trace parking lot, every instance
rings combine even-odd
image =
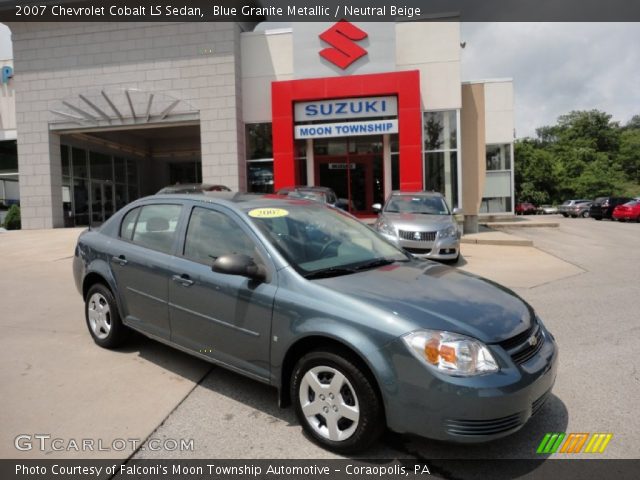
[[[95,347],[85,328],[82,302],[74,287],[71,272],[71,256],[79,229],[0,233],[0,246],[4,252],[0,288],[2,295],[0,322],[0,380],[3,386],[0,400],[1,458],[45,458],[38,448],[20,452],[13,446],[16,435],[43,433],[65,439],[101,439],[109,446],[114,438],[149,440],[193,439],[192,451],[151,450],[148,440],[134,455],[139,458],[191,457],[196,458],[329,458],[333,455],[317,447],[303,436],[292,409],[278,409],[275,390],[139,336],[118,352]],[[560,347],[560,366],[554,393],[538,415],[517,434],[489,444],[457,446],[387,433],[365,458],[536,458],[535,450],[546,432],[611,432],[614,436],[604,454],[605,458],[635,458],[640,440],[640,421],[635,413],[640,392],[640,363],[636,351],[640,336],[638,286],[640,282],[640,225],[587,219],[558,218],[559,228],[519,228],[516,235],[533,240],[536,247],[463,245],[461,267],[509,286],[533,305],[557,339]],[[46,457],[127,457],[134,452],[129,448],[121,451],[51,452]]]

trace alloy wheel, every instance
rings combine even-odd
[[[101,293],[94,293],[90,298],[88,302],[88,316],[89,324],[93,334],[99,339],[103,340],[103,339],[107,338],[111,330],[112,324],[110,308],[106,298]]]
[[[318,435],[329,440],[338,442],[346,440],[352,436],[357,429],[360,418],[360,411],[359,402],[354,388],[345,375],[336,369],[328,366],[317,366],[308,370],[304,375],[300,383],[299,392],[300,405],[304,416],[309,425]]]

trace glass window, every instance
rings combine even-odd
[[[137,188],[138,182],[138,178],[137,165],[134,160],[127,160],[127,182],[129,187],[134,186]]]
[[[122,184],[126,183],[126,162],[124,158],[118,157],[114,157],[114,181],[117,183],[122,183]]]
[[[65,176],[69,176],[70,174],[69,157],[69,147],[65,145],[61,145],[61,161],[62,175]]]
[[[119,210],[127,204],[126,196],[127,194],[126,190],[126,186],[121,184],[115,184],[115,206],[116,210]]]
[[[185,240],[184,256],[196,262],[211,265],[218,257],[228,254],[245,254],[255,259],[259,259],[254,243],[236,222],[225,214],[213,210],[197,207],[192,211]]]
[[[511,144],[503,144],[501,145],[486,145],[486,171],[501,170],[511,170]]]
[[[457,149],[457,113],[454,109],[449,111],[424,112],[424,134],[425,150],[429,151],[438,150],[448,150]]]
[[[256,159],[273,158],[272,137],[272,123],[260,123],[258,124],[248,124],[245,126],[246,138],[246,155],[247,160]]]
[[[141,208],[134,208],[126,214],[122,221],[120,231],[120,236],[127,240],[131,240],[137,218]]]
[[[85,150],[77,148],[72,148],[72,156],[73,176],[77,178],[88,178],[87,159],[87,153]]]
[[[181,205],[147,205],[142,208],[136,224],[133,236],[133,242],[138,245],[165,253],[171,253],[172,246],[176,235],[176,231],[181,210]]]
[[[512,200],[510,196],[508,197],[489,197],[483,198],[480,206],[479,213],[501,213],[510,212],[512,209]]]
[[[112,181],[113,177],[111,158],[110,156],[101,153],[93,152],[89,152],[90,169],[91,179],[106,180]]]
[[[446,151],[444,152],[427,152],[425,155],[425,163],[424,167],[425,173],[425,189],[442,193],[445,197],[449,205],[457,205],[458,198],[457,185],[457,151]]]
[[[273,161],[261,161],[259,162],[248,162],[247,165],[248,191],[255,193],[273,193]]]

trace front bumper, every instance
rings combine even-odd
[[[487,441],[506,436],[519,430],[542,407],[552,388],[556,378],[558,351],[555,341],[549,332],[542,327],[544,342],[536,354],[520,365],[515,363],[501,346],[488,345],[501,367],[497,373],[472,377],[453,377],[433,371],[408,352],[401,339],[397,339],[384,348],[397,377],[397,381],[392,391],[386,390],[384,395],[388,427],[399,433],[408,433],[439,440],[467,443]]]
[[[441,260],[454,260],[458,258],[460,251],[460,239],[456,237],[450,237],[442,238],[438,235],[435,240],[431,242],[427,241],[413,241],[402,239],[398,237],[382,233],[385,238],[419,258],[423,258]]]

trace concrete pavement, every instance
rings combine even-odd
[[[38,450],[39,441],[32,439],[33,450],[17,452],[13,444],[17,435],[49,434],[54,438],[65,439],[64,448],[69,447],[69,440],[95,439],[94,450],[78,454],[75,450],[47,453],[46,458],[126,458],[132,453],[131,442],[124,451],[97,451],[99,439],[110,448],[114,439],[146,439],[188,393],[210,368],[206,363],[138,336],[125,348],[116,352],[97,348],[86,330],[82,301],[72,280],[71,261],[76,239],[81,230],[74,229],[4,232],[0,234],[0,250],[2,254],[0,318],[0,422],[1,427],[0,458],[44,458],[44,453]]]

